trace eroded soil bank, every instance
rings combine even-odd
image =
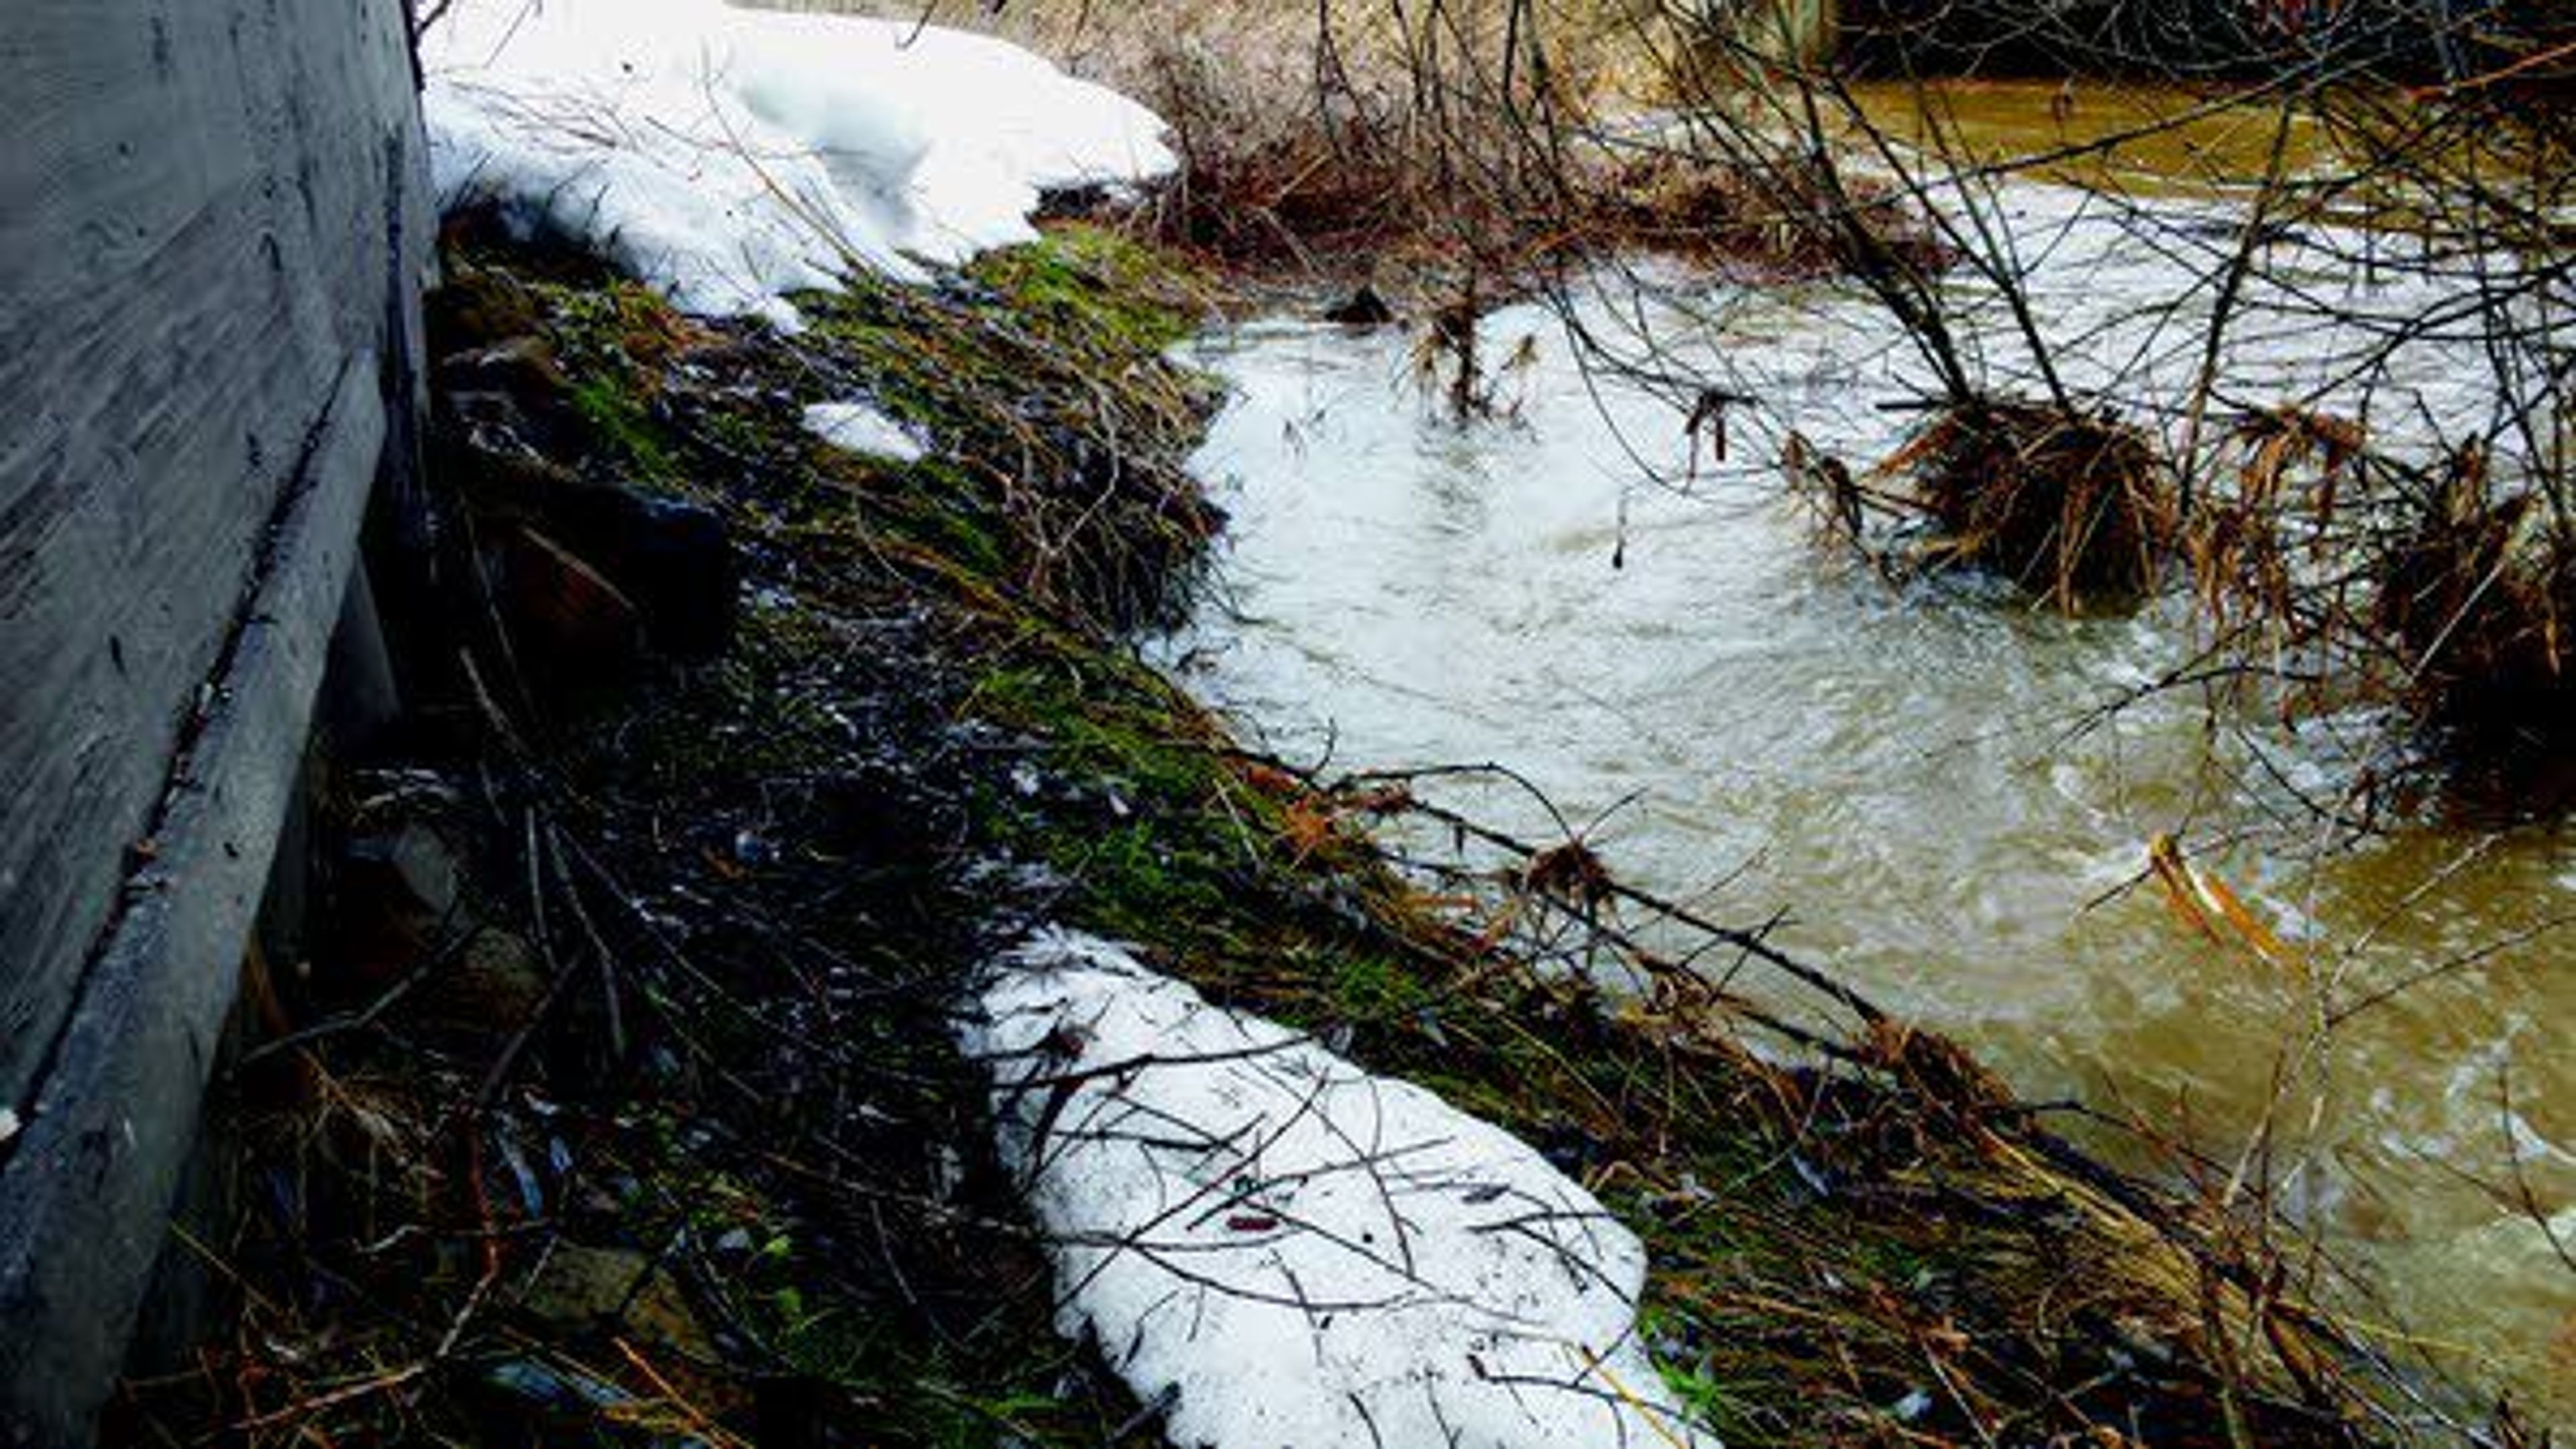
[[[2215,1217],[2076,1154],[1961,1051],[1888,1018],[1755,936],[1701,922],[1714,974],[1648,951],[1618,930],[1615,901],[1644,906],[1584,851],[1444,824],[1495,862],[1433,884],[1392,870],[1366,831],[1419,805],[1383,783],[1326,783],[1243,750],[1124,641],[1181,613],[1220,516],[1182,468],[1215,403],[1208,384],[1163,357],[1214,302],[1173,261],[1086,227],[993,256],[936,286],[800,299],[808,333],[695,323],[584,259],[511,248],[455,227],[436,334],[443,530],[396,631],[414,718],[377,757],[328,761],[321,922],[306,960],[270,963],[215,1101],[230,1139],[207,1214],[173,1248],[223,1304],[212,1337],[135,1373],[112,1436],[125,1441],[819,1444],[1155,1444],[1158,1406],[1128,1399],[1090,1347],[1056,1338],[1049,1265],[991,1151],[986,1076],[950,1044],[966,975],[1040,922],[1104,933],[1222,1003],[1267,1014],[1509,1128],[1589,1186],[1649,1247],[1648,1344],[1674,1390],[1731,1443],[2357,1444],[2441,1437],[2433,1410],[2403,1403],[2366,1349],[2300,1302],[2260,1223]],[[919,462],[856,457],[804,432],[806,406],[869,398],[928,444]],[[1636,989],[1603,992],[1569,958]]]

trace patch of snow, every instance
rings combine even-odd
[[[0,1144],[5,1144],[16,1136],[22,1128],[22,1122],[17,1112],[13,1108],[0,1107]]]
[[[1411,1084],[1373,1076],[1280,1025],[1222,1010],[1104,941],[1053,931],[1002,961],[984,982],[960,1041],[992,1070],[1001,1151],[1053,1246],[1062,1332],[1091,1335],[1140,1399],[1168,1405],[1167,1437],[1177,1445],[1264,1449],[1281,1445],[1712,1446],[1674,1407],[1636,1334],[1635,1311],[1647,1264],[1640,1241],[1528,1145]]]
[[[433,176],[442,209],[494,201],[515,227],[572,235],[697,315],[760,315],[792,328],[798,320],[787,293],[831,287],[856,268],[917,280],[921,263],[945,264],[1035,236],[1028,219],[1045,191],[1131,184],[1170,172],[1175,164],[1154,113],[1111,90],[1066,76],[1046,60],[1001,40],[900,20],[739,10],[713,0],[463,0],[428,30],[422,42]]]
[[[870,404],[859,402],[817,404],[806,409],[802,421],[806,430],[830,445],[855,454],[904,462],[918,461],[925,454],[922,446],[903,426]]]

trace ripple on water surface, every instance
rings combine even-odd
[[[1539,362],[1519,380],[1519,420],[1454,428],[1414,391],[1407,338],[1269,321],[1204,340],[1200,355],[1237,389],[1201,461],[1236,513],[1223,575],[1230,597],[1183,638],[1208,693],[1276,747],[1358,768],[1503,760],[1535,780],[1574,821],[1608,814],[1598,836],[1615,865],[1660,891],[1692,895],[1724,880],[1713,906],[1737,921],[1793,911],[1789,941],[1987,1051],[2035,1097],[2070,1090],[2159,1112],[2184,1107],[2205,1144],[2238,1142],[2263,1114],[2278,1061],[2316,1017],[2314,989],[2293,973],[2190,939],[2146,892],[2122,892],[2156,832],[2181,831],[2347,999],[2576,910],[2576,850],[2563,830],[2481,838],[2427,828],[2320,857],[2274,830],[2233,851],[2212,844],[2265,823],[2211,764],[2197,707],[2164,697],[2100,720],[2098,707],[2186,656],[2186,618],[2056,619],[1950,584],[1896,592],[1816,552],[1767,462],[1785,425],[1860,465],[1892,449],[1906,421],[1878,405],[1906,393],[1908,364],[1857,298],[1806,288],[1697,294],[1666,338],[1764,401],[1771,431],[1738,438],[1734,463],[1689,459],[1677,410],[1642,391],[1586,378],[1535,309],[1489,318],[1498,356],[1522,333],[1540,337]],[[2502,951],[2357,1014],[2310,1064],[2277,1120],[2297,1145],[2283,1195],[2385,1271],[2397,1310],[2431,1338],[2470,1346],[2546,1394],[2552,1339],[2570,1333],[2573,1284],[2540,1228],[2471,1182],[2525,1172],[2546,1204],[2576,1193],[2575,964],[2564,933]],[[2115,333],[2122,298],[2161,284],[2152,265],[2076,238],[2055,250],[2041,284]],[[2287,778],[2336,779],[2328,731],[2256,733]],[[2436,355],[2399,360],[2426,410],[2465,409],[2473,402]],[[1525,797],[1457,785],[1449,796],[1511,825],[1544,828]],[[2062,218],[2073,204],[2035,189],[2028,211]],[[1697,475],[1684,489],[1648,481],[1647,468]]]

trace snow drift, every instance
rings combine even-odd
[[[1054,1247],[1063,1332],[1089,1332],[1140,1398],[1165,1406],[1172,1443],[1226,1449],[1335,1445],[1576,1446],[1712,1445],[1674,1410],[1636,1335],[1635,1310],[1647,1263],[1640,1241],[1527,1145],[1410,1084],[1373,1076],[1278,1025],[1224,1011],[1098,940],[1058,932],[1005,959],[988,978],[960,1038],[991,1069],[1002,1153]]]
[[[1173,168],[1154,113],[1110,90],[1068,77],[1045,60],[1000,40],[895,20],[734,10],[715,0],[464,0],[428,30],[423,45],[433,176],[443,209],[495,201],[515,227],[568,234],[700,315],[758,314],[795,326],[788,292],[829,287],[858,267],[913,280],[924,263],[956,263],[981,250],[1032,238],[1029,217],[1045,191],[1132,184]]]

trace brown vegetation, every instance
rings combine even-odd
[[[2069,413],[2052,406],[2013,402],[1973,402],[1948,406],[1918,430],[1906,447],[1880,465],[1880,472],[1910,478],[1915,499],[1941,531],[1929,550],[1934,560],[1979,568],[2006,578],[2062,610],[2137,602],[2156,589],[2175,544],[2178,509],[2168,466],[2143,430],[2107,417]]]
[[[2373,625],[2393,648],[2399,698],[2442,739],[2447,754],[2478,783],[2500,788],[2521,807],[2547,811],[2576,799],[2570,761],[2576,758],[2576,591],[2576,535],[2531,492],[2501,493],[2480,450],[2456,453],[2437,485],[2412,500],[2373,566]]]
[[[1419,279],[1426,290],[1447,290],[1462,271],[1479,275],[1487,298],[1501,301],[1540,277],[1643,248],[1704,264],[1804,277],[1858,265],[1842,213],[1826,205],[1821,175],[1770,156],[1760,165],[1735,164],[1640,127],[1637,116],[1674,101],[1679,77],[1697,72],[1697,26],[1666,7],[1638,0],[1441,0],[1415,9],[1378,0],[1337,0],[1315,7],[1198,0],[1124,8],[1063,2],[1014,5],[997,12],[863,0],[814,0],[820,7],[919,15],[947,24],[988,25],[1138,97],[1168,120],[1182,172],[1130,215],[1158,240],[1226,266]],[[1884,188],[1863,188],[1866,223],[1900,250],[1938,257],[1924,222]]]
[[[640,288],[517,251],[458,254],[437,348],[450,363],[523,341],[555,365],[513,373],[516,402],[557,417],[545,474],[484,475],[451,505],[454,596],[398,633],[424,706],[397,756],[339,774],[318,830],[360,860],[450,856],[456,870],[343,872],[313,968],[284,972],[266,1041],[225,1074],[220,1095],[252,1154],[224,1183],[231,1213],[184,1244],[231,1300],[224,1331],[169,1373],[130,1384],[119,1424],[132,1441],[1140,1445],[1157,1441],[1156,1406],[1129,1401],[1092,1351],[1054,1339],[1045,1249],[985,1146],[985,1077],[951,1047],[946,1024],[969,971],[1028,920],[1118,935],[1216,998],[1306,1028],[1509,1128],[1582,1175],[1653,1248],[1645,1329],[1674,1389],[1739,1446],[2026,1442],[2355,1446],[2378,1442],[2383,1365],[2299,1299],[2308,1268],[2281,1256],[2256,1205],[2196,1204],[2109,1172],[2058,1138],[1976,1062],[1771,943],[1633,888],[1588,844],[1521,842],[1419,801],[1401,777],[1331,780],[1232,748],[1217,723],[1127,654],[1111,627],[1129,614],[1042,567],[1064,534],[1048,475],[1108,488],[1090,579],[1177,568],[1166,487],[1185,437],[1140,432],[1136,466],[1102,481],[1065,445],[1172,391],[1098,244],[1068,238],[982,264],[977,287],[874,308],[814,298],[803,340],[735,326],[684,329]],[[743,615],[717,658],[634,657],[627,686],[518,670],[534,615],[482,586],[474,539],[524,525],[570,479],[676,497],[722,521],[743,577]],[[907,466],[838,455],[801,433],[797,409],[865,379],[958,450]],[[1117,402],[1014,365],[1037,336],[1128,379]],[[1459,843],[1445,858],[1390,857],[1355,822],[1410,814]],[[906,348],[983,380],[973,399],[936,394],[881,360]],[[633,565],[598,554],[592,570],[623,596],[650,597]],[[1647,947],[1648,934],[1729,965],[1724,981]],[[439,426],[467,426],[451,390]]]

